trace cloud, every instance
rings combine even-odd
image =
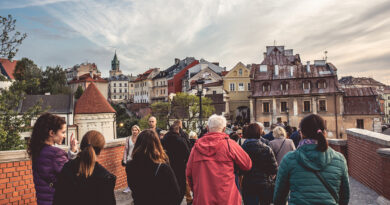
[[[29,7],[42,6],[64,2],[71,1],[80,1],[78,0],[18,0],[8,1],[4,0],[0,2],[0,9],[17,9]]]
[[[339,68],[339,75],[351,75],[364,73],[364,68],[369,67],[375,69],[374,77],[386,80],[381,74],[389,63],[385,58],[390,51],[390,17],[390,2],[383,0],[360,1],[348,0],[341,1],[335,0],[303,0],[299,1],[283,0],[276,1],[270,0],[217,0],[213,1],[205,0],[182,1],[178,0],[85,0],[79,1],[48,0],[44,1],[23,1],[22,5],[41,5],[50,15],[66,24],[70,29],[78,33],[97,46],[93,51],[100,50],[98,55],[94,52],[86,52],[86,57],[91,61],[101,61],[95,59],[111,52],[110,59],[116,49],[122,66],[125,73],[140,73],[151,67],[167,68],[172,64],[174,58],[183,58],[187,56],[193,56],[197,58],[204,58],[210,61],[219,61],[221,65],[231,69],[239,60],[245,64],[262,62],[263,54],[266,45],[282,44],[289,48],[294,49],[294,53],[300,53],[302,61],[320,59],[324,56],[324,51],[328,50],[328,59]],[[104,75],[108,75],[111,61],[107,60],[103,65],[99,65]]]

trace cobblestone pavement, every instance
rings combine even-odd
[[[351,189],[350,200],[350,205],[378,205],[376,202],[378,195],[376,192],[362,184],[350,177],[350,185]],[[125,193],[121,192],[124,190],[119,190],[115,192],[117,203],[119,205],[130,205],[131,195],[130,193]],[[185,201],[184,199],[181,205],[186,205]]]

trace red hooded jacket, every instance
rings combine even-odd
[[[198,140],[196,142],[191,152],[187,165],[186,174],[188,182],[194,194],[193,205],[215,205],[219,204],[224,205],[241,205],[241,196],[235,183],[234,167],[235,163],[241,170],[250,170],[252,165],[251,159],[245,151],[234,141],[230,139],[226,133],[213,132],[212,133],[208,133]]]

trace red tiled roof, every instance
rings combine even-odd
[[[378,94],[375,89],[376,88],[368,87],[364,87],[360,88],[345,88],[343,89],[344,93],[345,96],[350,97],[368,96],[377,96]]]
[[[141,81],[147,79],[147,78],[149,75],[154,69],[149,69],[149,70],[145,72],[142,74],[138,75],[137,80],[136,78],[135,82]]]
[[[75,78],[71,81],[68,83],[70,84],[82,82],[104,82],[105,84],[105,82],[109,83],[107,82],[109,81],[105,80],[99,76],[94,74],[93,77],[93,79],[88,73],[80,76],[79,75],[79,79]]]
[[[13,74],[17,63],[17,60],[13,60],[12,62],[7,59],[0,59],[0,64],[2,64],[3,68],[4,68],[8,75],[11,79],[15,79],[14,78]]]
[[[224,76],[228,73],[230,72],[228,71],[222,71],[221,74],[221,76]]]
[[[75,110],[75,114],[88,114],[107,113],[115,113],[115,111],[104,97],[97,88],[94,83],[91,83],[88,87],[84,92],[80,98],[76,103]]]

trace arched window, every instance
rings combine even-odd
[[[287,91],[289,87],[288,82],[282,82],[280,85],[281,90],[283,91]]]
[[[319,89],[323,89],[327,88],[327,84],[325,80],[319,80],[317,83],[317,88]]]
[[[266,92],[271,90],[271,86],[270,83],[267,82],[263,84],[262,89],[263,87],[263,92]]]

